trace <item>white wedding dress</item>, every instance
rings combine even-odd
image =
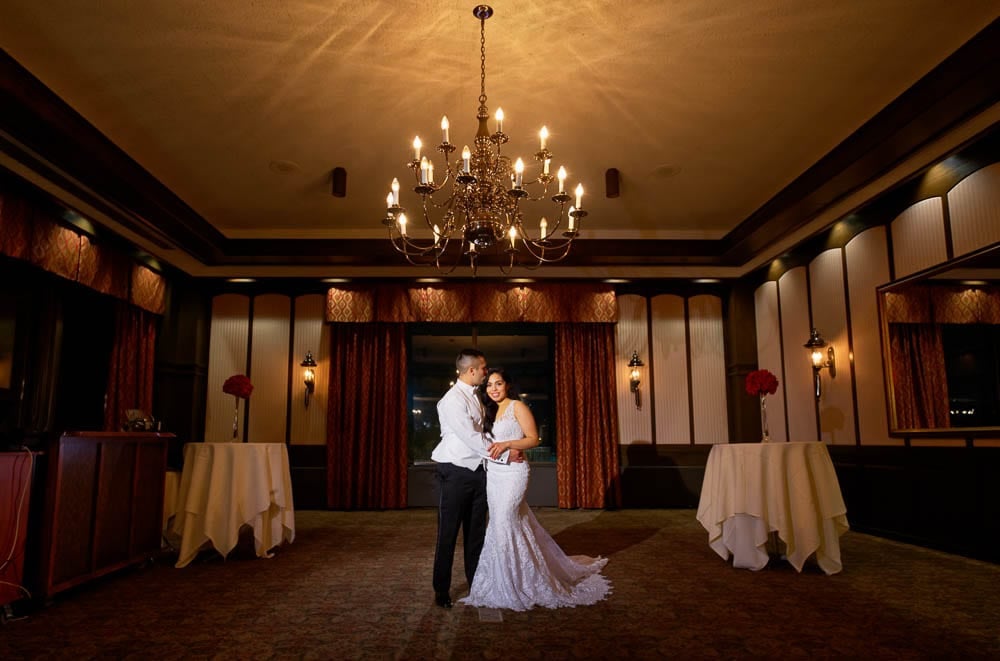
[[[567,556],[537,520],[525,500],[530,468],[527,461],[508,465],[490,463],[487,467],[487,492],[489,508],[489,520],[483,549],[469,595],[458,601],[471,606],[525,611],[535,606],[551,608],[591,605],[605,598],[611,591],[610,582],[599,573],[608,559],[583,556]],[[510,404],[493,426],[493,436],[498,441],[520,439],[523,435]]]

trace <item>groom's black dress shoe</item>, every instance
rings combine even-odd
[[[448,593],[435,593],[435,601],[436,605],[443,608],[448,609],[452,608],[453,604]]]

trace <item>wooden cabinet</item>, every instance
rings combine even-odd
[[[43,594],[50,595],[114,570],[149,559],[159,552],[161,545],[164,487],[168,441],[173,438],[172,434],[145,432],[82,432],[63,434],[50,450],[47,480],[46,519],[40,581]]]
[[[20,586],[24,586],[24,567],[25,547],[28,529],[28,516],[31,493],[31,485],[36,454],[26,450],[21,452],[0,452],[0,606],[4,606],[27,596]]]

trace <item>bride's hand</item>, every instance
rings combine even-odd
[[[510,442],[498,442],[492,444],[489,449],[490,456],[494,459],[498,459],[510,446]]]

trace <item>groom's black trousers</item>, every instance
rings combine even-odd
[[[476,571],[483,546],[487,523],[486,470],[481,466],[474,471],[449,463],[438,463],[437,470],[439,491],[438,536],[433,569],[433,586],[435,593],[448,593],[450,589],[454,556],[459,529],[463,529],[464,569],[470,587]]]

